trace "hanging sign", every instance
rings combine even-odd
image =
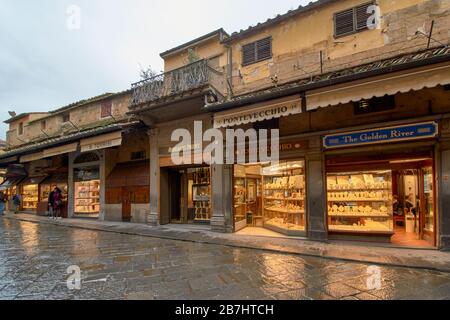
[[[323,138],[323,145],[325,149],[341,148],[346,147],[384,143],[410,141],[437,137],[439,131],[437,122],[428,122],[422,123],[408,125],[389,127],[377,129],[358,131],[338,134],[328,135]]]

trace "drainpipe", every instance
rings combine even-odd
[[[233,74],[232,76],[233,69],[232,64],[233,66],[232,53],[232,46],[229,44],[225,44],[225,46],[227,49],[227,61],[228,59],[227,68],[227,88],[228,88],[227,100],[231,100],[234,95],[233,90],[233,82],[232,84]]]

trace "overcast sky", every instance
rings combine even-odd
[[[0,0],[0,138],[4,139],[7,128],[2,122],[9,118],[7,111],[26,112],[52,110],[73,102],[108,92],[115,92],[128,89],[131,83],[139,80],[140,65],[145,66],[151,65],[154,70],[160,71],[164,68],[159,53],[222,27],[229,33],[242,29],[309,2],[309,0],[189,0],[41,0],[37,1],[21,0]],[[81,19],[76,19],[79,7]]]

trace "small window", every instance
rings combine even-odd
[[[44,121],[41,121],[41,130],[46,130],[46,120],[42,120]]]
[[[62,122],[65,123],[69,122],[70,120],[70,114],[71,113],[67,112],[63,114],[62,117]]]
[[[358,102],[354,102],[354,111],[355,115],[361,115],[368,114],[385,111],[391,110],[396,108],[395,96],[390,96],[386,95],[386,96],[378,98],[373,98],[368,100],[364,99]]]
[[[268,37],[266,38],[243,46],[242,51],[243,56],[242,61],[242,65],[244,66],[272,58],[272,37]]]
[[[110,117],[112,114],[112,102],[104,102],[106,103],[102,103],[101,108],[101,117],[103,118]]]
[[[368,29],[368,25],[367,20],[371,17],[372,13],[367,13],[369,5],[370,6],[374,4],[371,2],[334,14],[335,33],[335,37],[338,37],[352,34],[361,31]]]
[[[23,135],[23,129],[24,125],[23,127],[23,122],[20,122],[18,128],[18,135]]]
[[[140,151],[136,152],[132,152],[131,155],[131,160],[142,160],[146,158],[146,152],[144,151]]]

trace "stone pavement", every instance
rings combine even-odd
[[[450,272],[450,252],[444,252],[428,249],[410,249],[381,245],[339,241],[318,242],[297,238],[273,238],[214,233],[201,226],[185,226],[173,225],[157,227],[153,227],[141,224],[137,224],[91,220],[67,219],[55,221],[48,218],[25,214],[14,215],[8,213],[7,218],[46,224],[53,224],[77,228],[151,237],[165,239],[186,241],[196,243],[224,245],[231,247],[265,250],[269,252],[285,253],[355,262],[374,263],[380,265],[394,266],[434,270],[437,271]]]
[[[38,223],[0,217],[0,298],[8,300],[15,299],[146,299],[206,300],[213,299],[235,300],[256,299],[286,299],[304,300],[321,299],[368,300],[391,299],[450,299],[450,273],[428,270],[376,265],[289,254],[272,251],[250,249],[188,241],[182,241],[56,225],[49,223]],[[80,267],[82,282],[81,290],[70,291],[67,287],[67,268],[73,265]]]

